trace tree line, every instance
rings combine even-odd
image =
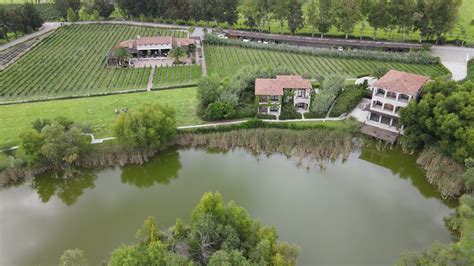
[[[8,33],[12,33],[16,35],[29,33],[36,30],[41,27],[44,21],[43,20],[34,6],[29,3],[25,3],[27,4],[17,6],[11,9],[7,9],[0,5],[0,38],[6,39],[8,42],[9,38]]]

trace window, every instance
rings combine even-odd
[[[279,97],[274,95],[271,96],[271,101],[278,101],[279,99]]]
[[[271,106],[270,109],[271,112],[277,112],[279,110],[278,106]]]
[[[305,90],[299,89],[297,92],[297,96],[301,98],[305,96]]]

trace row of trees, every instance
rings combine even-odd
[[[117,4],[126,16],[138,17],[142,15],[149,17],[159,17],[177,20],[187,20],[191,19],[198,20],[202,20],[207,22],[214,21],[221,23],[226,22],[230,25],[234,25],[238,19],[238,15],[237,8],[240,0],[145,0],[141,1],[129,0],[117,0]]]
[[[26,34],[38,29],[44,22],[38,12],[32,4],[28,3],[12,9],[6,9],[0,5],[0,38],[5,38],[8,42],[8,33],[13,32],[11,33],[17,34],[21,33]]]
[[[279,22],[281,34],[286,21],[292,35],[306,24],[311,27],[313,37],[317,31],[321,33],[321,37],[334,27],[345,34],[346,38],[353,32],[356,25],[361,22],[363,32],[368,24],[374,29],[374,40],[378,30],[382,29],[392,33],[396,30],[405,36],[411,31],[419,30],[422,37],[429,38],[435,35],[439,40],[442,35],[452,29],[458,15],[458,10],[463,0],[332,0],[310,0],[305,9],[304,15],[302,5],[297,0],[245,0],[239,9],[245,18],[245,25],[251,28],[256,27],[261,30],[270,25],[271,21],[275,20]]]

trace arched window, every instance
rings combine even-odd
[[[387,103],[385,103],[383,107],[383,109],[384,111],[393,112],[394,108],[394,105]]]

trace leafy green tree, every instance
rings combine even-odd
[[[29,3],[25,3],[22,7],[23,17],[24,15],[25,21],[25,26],[31,29],[32,30],[36,30],[42,26],[44,22],[38,11],[34,6],[33,4]]]
[[[126,146],[141,149],[161,150],[169,146],[176,134],[176,121],[174,109],[166,106],[154,105],[147,105],[140,109],[129,111],[125,113],[121,113],[117,118],[113,126],[113,132],[119,142]]]
[[[465,161],[466,172],[463,174],[462,178],[464,179],[466,188],[471,191],[474,191],[474,158],[467,158]]]
[[[394,27],[398,27],[399,30],[402,34],[404,40],[405,36],[413,29],[414,25],[414,15],[416,11],[416,4],[415,0],[391,0],[388,5],[388,9],[392,19],[390,22]]]
[[[212,103],[208,105],[204,113],[203,118],[210,121],[215,120],[229,119],[234,118],[236,114],[236,110],[234,105],[232,103],[226,102],[217,101]]]
[[[80,0],[55,0],[54,2],[57,10],[62,17],[66,17],[68,12],[68,9],[77,10],[80,8]]]
[[[316,0],[312,0],[308,3],[307,8],[306,23],[310,25],[311,27],[311,34],[313,38],[319,25],[320,21],[319,12],[318,3]]]
[[[41,134],[34,130],[30,129],[24,131],[19,134],[19,139],[20,143],[18,152],[17,156],[21,157],[25,161],[29,164],[33,165],[37,163],[41,160],[42,156],[41,152],[41,148],[44,142],[44,140]]]
[[[302,29],[304,25],[304,21],[302,7],[301,3],[297,0],[289,0],[289,6],[288,8],[289,12],[287,17],[288,25],[289,28],[292,35],[296,33],[297,30]]]
[[[239,13],[241,14],[245,17],[245,21],[244,24],[249,27],[252,32],[253,28],[253,27],[257,26],[257,21],[259,20],[259,16],[260,14],[257,6],[255,1],[253,0],[244,0],[243,2],[238,8]]]
[[[174,63],[177,64],[181,63],[180,62],[180,58],[186,56],[186,52],[183,48],[179,47],[175,47],[177,48],[172,49],[170,53],[171,57],[174,59]]]
[[[360,21],[361,17],[359,2],[356,0],[336,0],[335,2],[334,13],[335,25],[338,30],[344,32],[346,40],[351,32],[352,33],[357,22]]]
[[[328,32],[333,24],[333,7],[332,0],[319,0],[319,7],[320,21],[318,25],[318,29],[321,34],[321,39],[324,35],[324,34]]]
[[[111,1],[107,0],[94,0],[92,8],[98,11],[101,18],[102,17],[107,18],[111,15],[115,8],[113,3]]]
[[[247,266],[251,265],[251,264],[240,251],[236,250],[227,251],[223,250],[219,250],[213,254],[210,260],[208,265],[212,266],[233,265],[240,265]]]
[[[369,12],[368,19],[369,24],[373,29],[373,38],[375,41],[377,32],[379,29],[383,29],[385,28],[389,25],[390,19],[388,19],[390,15],[388,9],[388,5],[387,0],[377,0],[379,1],[375,2],[370,13]]]
[[[280,34],[283,34],[283,29],[285,21],[290,14],[290,11],[289,0],[275,0],[272,11],[275,16],[278,21],[279,19],[280,30]]]
[[[433,33],[436,37],[436,41],[438,44],[443,35],[448,32],[453,28],[458,17],[458,12],[462,2],[462,0],[438,0],[436,1],[428,1],[425,11],[430,19],[430,24],[432,28]]]
[[[115,55],[122,66],[123,65],[129,61],[132,56],[130,52],[125,48],[121,47],[122,48],[118,48],[115,52]]]
[[[474,92],[474,83],[468,82],[462,84],[458,84],[454,82],[437,80],[438,81],[428,83],[424,89],[424,94],[422,98],[419,102],[411,101],[407,107],[401,110],[401,122],[405,127],[402,141],[409,147],[417,149],[434,146],[442,153],[450,156],[459,162],[463,162],[474,154],[474,112],[472,100]]]
[[[86,257],[85,259],[84,251],[79,249],[74,249],[72,250],[65,250],[61,256],[59,262],[58,266],[87,266],[88,264]]]
[[[67,10],[67,21],[71,22],[75,22],[78,21],[79,17],[78,16],[74,10],[75,9],[69,8]]]

